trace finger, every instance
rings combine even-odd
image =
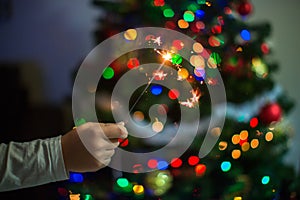
[[[110,149],[104,150],[102,148],[102,150],[94,152],[93,154],[96,159],[101,162],[103,162],[103,160],[111,159],[111,157],[115,154],[115,150],[114,149]]]
[[[106,137],[111,138],[126,138],[128,135],[127,129],[123,126],[119,124],[107,123],[103,124],[101,124],[101,127],[103,131],[106,136]]]
[[[114,148],[118,147],[120,143],[119,140],[120,139],[110,139],[110,141],[112,144]]]
[[[120,122],[116,124],[118,125],[118,126],[121,130],[124,135],[122,138],[123,138],[123,139],[128,137],[128,132],[125,126],[125,123],[124,122]]]

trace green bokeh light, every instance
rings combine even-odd
[[[195,18],[194,14],[192,13],[194,12],[189,11],[185,11],[184,16],[183,14],[183,19],[187,22],[193,22]]]
[[[164,9],[163,14],[166,18],[172,18],[174,15],[174,11],[172,9],[168,8],[166,9]]]
[[[182,59],[181,55],[177,54],[173,54],[172,57],[172,63],[175,64],[181,64],[182,63]]]
[[[129,184],[128,180],[125,178],[120,178],[117,180],[117,184],[121,187],[124,188],[128,186]]]
[[[106,79],[111,79],[114,75],[114,70],[110,67],[106,67],[103,72],[102,76]]]

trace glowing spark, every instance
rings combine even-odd
[[[193,90],[191,91],[192,95],[192,98],[190,98],[191,101],[196,103],[197,102],[199,101],[201,94],[199,90]]]
[[[167,75],[168,74],[163,72],[165,71],[161,70],[156,70],[154,71],[152,76],[153,76],[155,80],[164,80],[164,79]]]
[[[161,37],[160,36],[154,39],[150,39],[154,41],[154,43],[155,43],[159,44],[157,45],[160,46],[162,42],[161,41]]]
[[[179,102],[181,105],[186,106],[190,108],[194,107],[195,103],[194,105],[194,101],[193,103],[190,99],[187,99],[187,101]]]
[[[195,104],[196,106],[201,96],[201,94],[199,90],[194,89],[194,90],[189,91],[192,93],[192,97],[188,99],[185,101],[179,102],[181,105],[186,106],[190,108],[195,107]]]
[[[170,53],[167,53],[161,56],[165,59],[163,60],[167,60],[170,61],[172,57]]]
[[[211,78],[207,78],[207,84],[210,85],[216,85],[217,83],[217,79]]]
[[[167,61],[171,61],[172,57],[172,54],[168,52],[161,52],[158,50],[154,49],[155,51],[156,52],[161,55],[164,60]]]

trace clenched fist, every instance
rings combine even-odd
[[[67,171],[78,172],[94,172],[106,166],[110,163],[112,157],[115,151],[115,149],[119,144],[118,139],[120,138],[124,139],[128,136],[128,132],[123,123],[98,123],[88,122],[74,129],[63,135],[61,140],[63,155],[65,166]]]

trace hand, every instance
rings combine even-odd
[[[128,136],[128,132],[123,123],[98,123],[88,122],[74,129],[63,135],[61,140],[62,146],[63,155],[65,166],[67,171],[78,172],[93,172],[98,170],[106,166],[110,163],[112,157],[115,151],[115,149],[119,144],[118,139],[120,138],[124,139]]]

